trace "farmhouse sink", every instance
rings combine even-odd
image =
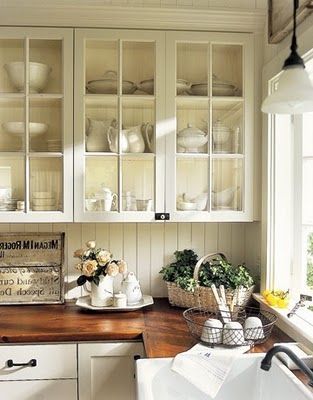
[[[313,392],[308,388],[286,367],[276,358],[273,359],[272,368],[267,372],[260,369],[260,364],[265,355],[261,353],[257,354],[248,354],[240,355],[236,361],[226,380],[214,400],[271,400],[275,399],[292,400],[313,400]],[[206,395],[182,377],[171,370],[172,358],[157,358],[153,359],[142,359],[137,361],[137,400],[210,400],[211,398]]]

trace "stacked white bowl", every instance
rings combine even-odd
[[[56,201],[54,193],[50,191],[37,191],[32,193],[32,210],[35,211],[52,211],[56,210]]]

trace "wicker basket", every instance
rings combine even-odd
[[[184,308],[197,307],[208,309],[212,311],[218,311],[217,305],[211,288],[197,285],[194,292],[189,292],[181,288],[175,283],[171,282],[167,282],[169,303],[172,305]],[[245,306],[253,293],[254,285],[249,288],[242,287],[235,289],[226,289],[226,297],[227,305]],[[206,255],[199,259],[195,267],[194,274],[194,278],[198,283],[198,277],[201,266],[202,268],[203,263],[212,260],[220,260],[228,262],[225,253],[212,253]]]

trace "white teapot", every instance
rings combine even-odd
[[[127,300],[127,304],[130,305],[134,305],[138,303],[139,303],[142,298],[142,294],[139,282],[136,278],[135,274],[133,272],[129,272],[126,277],[122,282],[121,287],[123,293],[126,294]]]

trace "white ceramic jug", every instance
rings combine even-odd
[[[142,294],[139,282],[136,278],[135,274],[133,272],[129,272],[126,277],[122,282],[121,289],[122,287],[122,292],[126,294],[127,298],[127,304],[129,305],[133,305],[138,303],[142,298]]]
[[[118,136],[119,132],[117,128],[110,127],[107,131],[107,137],[109,145],[110,151],[116,153],[118,152]],[[126,153],[128,152],[128,141],[126,132],[122,131],[121,139],[120,147],[121,145],[121,152]]]
[[[117,194],[112,192],[109,188],[103,187],[102,186],[103,196],[103,210],[106,211],[111,211],[112,207],[113,204],[114,206],[117,202]]]
[[[144,124],[142,124],[142,132],[145,142],[146,147],[145,150],[147,152],[154,152],[155,143],[154,142],[154,128],[152,124],[148,123]]]
[[[86,118],[85,124],[86,142],[86,152],[104,152],[109,151],[109,145],[107,136],[107,132],[109,128],[115,129],[117,125],[117,121],[115,119],[111,120],[95,120],[90,118]]]

